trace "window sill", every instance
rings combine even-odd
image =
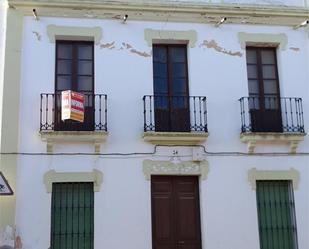
[[[100,153],[100,148],[101,144],[105,142],[107,138],[108,134],[107,132],[97,131],[40,131],[41,140],[45,142],[47,142],[47,153],[53,153],[53,146],[55,143],[62,142],[84,142],[93,143],[95,148],[95,153]]]
[[[246,143],[248,148],[248,153],[254,153],[255,148],[257,144],[261,144],[265,143],[270,144],[288,144],[290,149],[290,153],[296,153],[299,142],[303,141],[304,137],[307,134],[303,133],[268,133],[264,132],[266,133],[242,133],[240,134],[240,138],[241,142]]]
[[[208,137],[208,133],[201,132],[197,133],[183,132],[144,132],[143,137],[144,141],[148,142],[155,145],[195,145],[200,144],[206,141]]]

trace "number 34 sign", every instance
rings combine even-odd
[[[1,171],[0,173],[0,196],[3,195],[13,195],[13,191],[8,182],[2,173]]]

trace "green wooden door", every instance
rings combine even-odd
[[[261,249],[297,249],[297,236],[293,190],[291,181],[270,181],[257,181],[257,200],[259,224],[260,246]]]
[[[51,249],[93,249],[94,205],[93,183],[53,183],[51,215]]]

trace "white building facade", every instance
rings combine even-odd
[[[306,132],[309,121],[309,60],[307,19],[309,12],[306,1],[135,1],[75,1],[12,0],[1,2],[0,16],[1,144],[0,170],[14,191],[13,195],[0,195],[0,248],[48,249],[69,248],[188,249],[259,249],[270,248],[305,249],[309,247],[309,141]],[[64,90],[71,90],[85,94],[85,123],[62,122],[60,94]]]

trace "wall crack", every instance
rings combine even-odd
[[[218,52],[221,53],[226,54],[231,56],[235,56],[242,57],[243,55],[244,54],[238,51],[234,52],[230,50],[226,50],[226,49],[218,45],[218,43],[214,40],[213,39],[209,41],[208,40],[204,40],[199,46],[201,48],[206,48],[213,49]]]

